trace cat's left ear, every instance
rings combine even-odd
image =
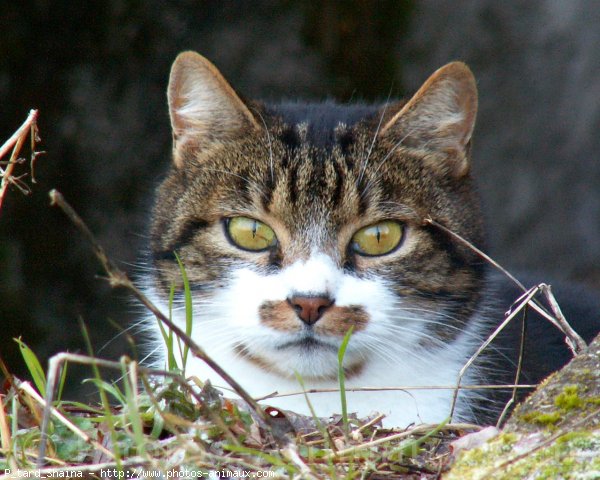
[[[426,156],[433,167],[457,177],[465,176],[469,170],[469,146],[475,123],[478,102],[475,79],[470,69],[463,62],[452,62],[434,72],[412,98],[381,128],[379,136],[391,136],[394,143],[434,154]]]
[[[194,52],[188,51],[180,54],[176,59],[171,70],[168,89],[168,102],[174,141],[174,162],[177,167],[182,167],[192,151],[192,158],[216,145],[225,143],[259,127],[255,117],[214,65],[204,57]]]

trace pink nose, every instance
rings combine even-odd
[[[292,297],[287,300],[301,320],[308,325],[311,325],[317,322],[325,312],[334,302],[331,298],[322,296],[306,296],[299,295]]]

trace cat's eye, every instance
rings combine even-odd
[[[229,239],[237,246],[242,249],[252,251],[260,251],[265,250],[275,245],[277,241],[275,233],[269,226],[264,223],[252,218],[242,216],[238,217],[229,218],[226,223],[226,228]]]
[[[366,227],[357,231],[352,238],[351,247],[356,253],[366,256],[378,256],[387,254],[393,251],[401,242],[403,235],[403,225],[394,221],[383,221]]]

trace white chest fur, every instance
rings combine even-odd
[[[360,418],[376,412],[386,414],[384,425],[404,427],[412,423],[438,423],[449,417],[454,391],[451,387],[455,385],[466,354],[466,342],[458,342],[464,345],[453,344],[444,352],[437,351],[434,356],[400,360],[396,362],[375,361],[358,376],[346,381],[348,412],[356,412]],[[259,398],[275,393],[285,395],[268,398],[260,403],[307,415],[311,413],[299,382],[264,370],[231,352],[222,352],[207,345],[207,353],[214,359],[253,396]],[[307,394],[310,402],[317,415],[323,417],[341,413],[340,391]],[[225,382],[199,359],[190,358],[186,370],[186,375],[195,375],[201,379],[210,379],[212,384],[222,388],[226,396],[236,396]],[[323,381],[305,380],[304,385],[307,390],[339,390],[339,384],[334,381]],[[461,395],[453,420],[469,418],[468,404]],[[369,391],[352,391],[352,388],[368,387]],[[386,390],[394,387],[407,387],[406,389]],[[464,384],[468,384],[471,374],[464,379]]]

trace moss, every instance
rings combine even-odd
[[[561,418],[561,414],[558,412],[543,413],[538,411],[532,411],[534,412],[529,412],[523,415],[522,418],[525,422],[545,426],[554,426]]]
[[[482,448],[478,448],[469,451],[463,456],[463,460],[466,465],[476,466],[478,465],[485,464],[486,454]]]
[[[579,410],[600,405],[600,396],[592,396],[587,398],[580,396],[580,388],[576,385],[569,385],[564,387],[562,392],[555,397],[554,404],[561,412],[566,413],[576,409]],[[585,394],[585,387],[583,392]]]
[[[556,396],[554,402],[555,406],[564,411],[567,412],[574,409],[580,409],[584,405],[584,401],[579,395],[579,391],[578,386],[574,385],[568,385],[563,388],[563,392]]]
[[[588,398],[582,397],[580,387],[576,385],[566,385],[563,389],[554,399],[554,405],[558,410],[550,412],[541,412],[537,410],[518,415],[521,420],[527,423],[545,427],[554,427],[559,422],[563,420],[565,415],[575,410],[582,410],[590,406],[596,406],[600,405],[600,397],[592,397]]]
[[[572,432],[569,432],[563,435],[557,439],[557,444],[564,444],[572,441],[586,435],[584,433],[576,431]]]
[[[505,445],[512,445],[516,442],[518,438],[516,434],[514,433],[502,433],[497,439]]]
[[[445,478],[449,480],[479,479],[492,480],[512,480],[516,478],[531,478],[551,480],[558,478],[582,479],[600,478],[589,474],[600,470],[600,456],[595,455],[591,459],[589,452],[600,452],[600,431],[596,430],[590,431],[584,430],[576,432],[569,432],[559,438],[555,443],[540,450],[532,450],[530,454],[516,462],[505,465],[501,471],[496,469],[497,464],[504,462],[512,456],[522,453],[522,446],[507,455],[505,449],[509,443],[514,447],[524,439],[519,434],[503,434],[476,450],[463,452],[452,469]]]
[[[507,453],[512,451],[514,444],[517,440],[517,435],[512,433],[502,433],[497,439],[497,443],[499,452],[503,452]]]

